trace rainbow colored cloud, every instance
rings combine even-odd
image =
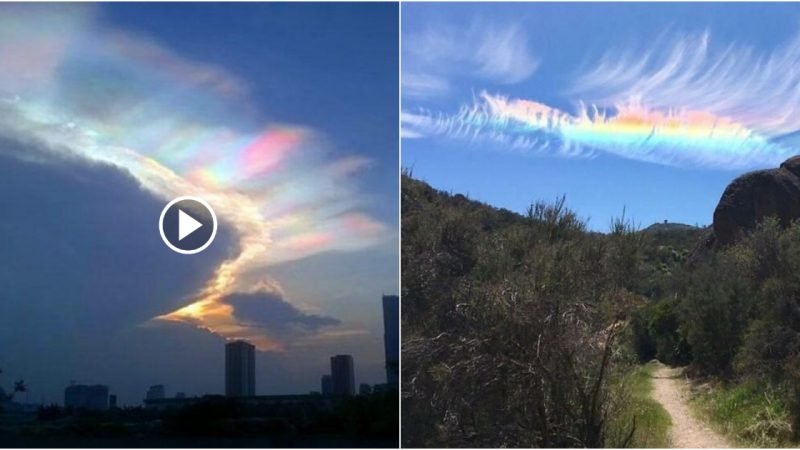
[[[675,165],[723,165],[729,167],[747,167],[767,161],[778,162],[793,154],[792,150],[728,118],[718,117],[708,111],[678,110],[657,111],[635,103],[621,104],[605,110],[580,106],[577,113],[573,115],[538,102],[522,99],[511,99],[482,92],[474,104],[451,116],[407,113],[403,115],[404,128],[413,135],[435,135],[476,139],[493,140],[507,146],[533,152],[548,153],[563,156],[590,156],[597,150],[633,159]]]
[[[166,200],[191,193],[212,203],[221,221],[231,226],[238,237],[240,252],[224,263],[189,304],[155,319],[188,322],[226,337],[251,339],[262,349],[280,350],[283,346],[269,335],[269,330],[250,326],[238,319],[223,298],[235,292],[280,291],[265,269],[271,265],[333,250],[349,251],[363,249],[388,239],[388,226],[362,212],[370,197],[358,190],[358,177],[371,162],[357,155],[338,156],[324,136],[304,126],[265,122],[248,100],[246,83],[222,69],[182,58],[148,39],[102,28],[91,5],[10,6],[0,9],[0,60],[5,68],[0,74],[0,134],[40,142],[56,154],[111,164],[131,173],[145,189]],[[47,163],[48,155],[14,155]]]

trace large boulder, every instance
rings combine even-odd
[[[779,168],[748,173],[737,178],[726,188],[719,203],[714,212],[713,221],[713,229],[718,245],[726,245],[732,243],[744,232],[754,229],[757,224],[765,218],[771,216],[777,217],[783,226],[787,226],[794,220],[800,218],[800,156],[796,156],[782,163]]]
[[[795,156],[781,163],[780,168],[755,171],[742,175],[731,182],[724,191],[713,215],[713,223],[711,231],[690,256],[690,262],[710,250],[733,243],[745,233],[752,230],[766,217],[776,217],[783,226],[788,226],[793,220],[800,219],[800,156]]]

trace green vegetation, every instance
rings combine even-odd
[[[720,429],[744,444],[762,446],[786,445],[797,441],[800,421],[800,284],[800,223],[783,229],[777,220],[768,217],[751,233],[741,236],[737,243],[710,253],[690,267],[681,268],[674,276],[675,282],[666,295],[638,312],[635,334],[641,342],[638,347],[641,358],[650,356],[641,350],[653,348],[661,361],[690,362],[689,373],[695,377],[706,377],[714,387],[710,392],[702,394],[697,402],[699,410],[710,416]]]
[[[635,230],[624,217],[614,221],[607,234],[587,232],[585,223],[559,199],[552,203],[535,202],[524,216],[435,190],[405,175],[402,184],[403,401],[402,439],[404,446],[623,447],[641,443],[641,420],[635,412],[642,399],[629,395],[624,380],[636,361],[630,342],[632,313],[647,305],[647,293],[665,284],[664,275],[678,265],[686,253],[672,251],[666,244],[650,253],[646,251],[656,237]],[[650,408],[641,407],[642,414],[649,414]]]
[[[696,396],[692,405],[703,417],[709,417],[715,428],[733,438],[738,445],[750,447],[783,447],[792,445],[792,429],[789,409],[780,391],[761,381],[750,380],[733,385],[720,384]]]
[[[626,406],[619,416],[613,418],[609,424],[609,434],[623,435],[634,421],[636,425],[633,437],[629,443],[631,447],[640,448],[666,448],[670,446],[669,432],[671,425],[671,420],[666,410],[656,401],[652,397],[653,385],[652,376],[657,367],[656,363],[650,363],[635,368],[625,375],[620,384],[627,390],[629,396]]]

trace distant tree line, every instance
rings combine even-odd
[[[2,403],[8,401],[13,401],[14,397],[17,393],[23,393],[28,392],[28,387],[24,380],[15,381],[12,390],[8,393],[0,393],[0,413],[3,413],[3,408]],[[0,375],[4,372],[0,369]]]
[[[69,446],[95,446],[98,438],[106,445],[131,447],[175,445],[193,447],[207,445],[208,441],[224,447],[245,446],[249,447],[337,446],[397,447],[399,415],[398,395],[396,391],[342,398],[331,408],[324,408],[311,404],[267,405],[250,405],[224,396],[208,396],[195,403],[176,409],[160,410],[137,407],[114,408],[106,410],[66,407],[56,405],[40,406],[34,422],[23,422],[11,429],[0,429],[0,435],[15,446],[47,446],[70,444]]]

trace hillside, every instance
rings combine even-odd
[[[534,202],[524,216],[434,189],[420,181],[404,176],[402,182],[402,207],[403,443],[407,446],[622,446],[634,438],[629,420],[617,420],[629,399],[619,386],[634,356],[628,349],[624,332],[631,313],[647,301],[642,288],[645,237],[620,218],[607,234],[587,232],[584,222],[560,200],[550,204]]]
[[[688,366],[688,373],[719,387],[703,398],[706,414],[724,424],[732,440],[750,445],[789,444],[800,420],[800,405],[793,387],[800,384],[800,224],[766,216],[736,232],[735,242],[707,247],[715,226],[702,228],[681,224],[659,223],[637,231],[623,218],[616,219],[606,233],[589,232],[578,214],[567,208],[565,199],[550,203],[535,202],[523,215],[435,189],[421,181],[402,176],[402,208],[403,444],[407,446],[542,446],[547,447],[648,445],[646,435],[658,432],[641,420],[659,415],[640,408],[647,402],[625,390],[625,382],[638,364],[655,358],[668,365]],[[736,415],[730,403],[734,398],[748,415]],[[700,248],[704,256],[690,264],[689,253]]]
[[[656,233],[665,233],[687,231],[691,231],[700,228],[696,226],[679,223],[674,223],[665,221],[662,223],[655,223],[647,227],[642,230],[643,232]]]

